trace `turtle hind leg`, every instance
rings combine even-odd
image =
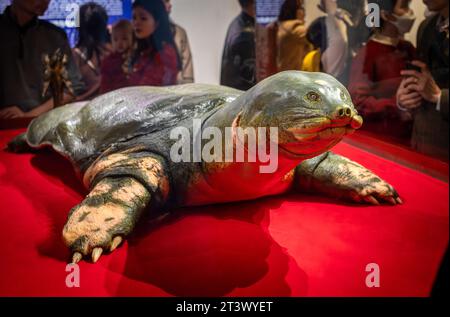
[[[32,148],[28,145],[26,137],[26,133],[21,133],[23,134],[18,135],[7,144],[6,149],[7,151],[17,153],[21,153],[32,152],[34,148]]]

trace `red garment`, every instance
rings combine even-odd
[[[160,52],[153,54],[153,49],[149,49],[142,52],[134,65],[130,74],[126,74],[123,67],[125,61],[122,55],[117,53],[111,55],[102,62],[102,76],[101,93],[105,93],[117,89],[130,86],[141,86],[145,85],[152,86],[164,86],[176,84],[176,80],[178,71],[178,62],[176,50],[170,44],[165,44]]]
[[[367,45],[361,48],[354,60],[352,66],[349,87],[355,106],[360,114],[364,117],[365,121],[364,129],[379,133],[388,134],[396,138],[409,139],[410,135],[411,123],[402,121],[396,105],[396,93],[402,79],[400,72],[406,68],[406,63],[415,58],[415,47],[409,42],[401,40],[396,46],[385,44],[370,40]]]
[[[122,68],[125,60],[122,54],[118,53],[113,53],[108,56],[102,61],[101,70],[101,78],[100,93],[102,94],[114,90],[128,86],[128,81]]]

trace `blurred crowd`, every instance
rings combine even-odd
[[[11,5],[7,7],[0,17],[0,37],[4,44],[4,48],[0,53],[0,119],[10,119],[24,117],[35,117],[55,107],[50,88],[44,91],[43,87],[47,84],[44,72],[45,62],[44,56],[50,56],[59,49],[66,57],[65,71],[67,76],[58,76],[66,79],[71,88],[64,92],[62,104],[74,101],[89,100],[100,94],[125,87],[143,85],[159,86],[181,84],[194,82],[193,62],[186,31],[170,19],[172,5],[170,0],[134,0],[131,21],[120,20],[110,27],[106,9],[93,1],[80,6],[79,17],[78,40],[73,50],[69,45],[65,31],[44,20],[38,19],[48,8],[51,0],[12,0]]]
[[[356,108],[366,121],[362,128],[373,135],[397,144],[407,145],[420,152],[448,161],[449,155],[448,95],[449,45],[449,0],[422,0],[427,7],[426,18],[420,25],[417,37],[417,46],[406,40],[405,35],[411,32],[417,18],[411,6],[411,0],[369,0],[371,4],[377,4],[379,16],[373,15],[375,20],[370,20],[367,0],[320,0],[318,7],[324,14],[306,26],[306,13],[304,0],[284,0],[276,25],[277,35],[276,56],[277,71],[295,70],[327,73],[335,77],[348,88]],[[232,23],[228,31],[223,58],[221,84],[245,90],[256,84],[255,67],[255,0],[239,0],[243,11]]]
[[[278,71],[293,70],[328,73],[342,82],[350,91],[356,108],[365,120],[364,129],[377,135],[383,135],[399,143],[411,145],[417,151],[448,160],[448,90],[449,0],[422,0],[427,8],[427,17],[420,25],[415,46],[404,38],[411,31],[417,18],[409,0],[369,0],[380,9],[379,19],[368,20],[367,0],[321,0],[318,7],[324,14],[307,25],[305,21],[307,14],[303,0],[285,0],[281,8],[277,23],[276,63]],[[72,89],[64,93],[63,102],[89,100],[100,94],[125,87],[141,85],[164,86],[194,82],[193,60],[186,31],[170,18],[172,5],[170,0],[134,0],[131,21],[121,20],[109,27],[106,9],[93,2],[85,4],[80,8],[80,23],[78,40],[74,48],[70,48],[64,30],[37,18],[47,10],[50,0],[12,0],[11,4],[0,17],[0,36],[4,46],[0,53],[0,119],[34,117],[55,107],[53,99],[42,91],[47,81],[42,70],[42,56],[60,50],[67,55],[67,79]],[[256,84],[255,0],[239,0],[242,11],[230,24],[225,40],[221,69],[221,84],[243,90],[249,89]]]

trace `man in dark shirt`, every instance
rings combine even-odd
[[[221,79],[221,85],[227,86],[242,90],[247,90],[256,84],[256,68],[255,45],[255,17],[256,13],[254,0],[239,0],[242,10],[241,14],[235,18],[229,27],[226,38],[225,43],[222,60]]]
[[[401,73],[405,77],[397,93],[398,106],[401,110],[408,111],[414,110],[414,124],[412,140],[412,145],[417,151],[449,161],[449,100],[448,96],[449,82],[448,76],[449,72],[449,0],[423,0],[429,10],[435,14],[427,18],[421,25],[418,32],[417,45],[417,54],[420,60],[412,62],[419,70],[406,70]]]
[[[48,7],[50,0],[12,0],[11,6],[7,7],[0,17],[0,39],[1,43],[0,58],[0,119],[7,119],[38,116],[54,107],[52,98],[48,95],[42,96],[44,84],[44,69],[43,56],[47,54],[52,56],[58,48],[68,57],[67,70],[75,95],[81,94],[84,89],[79,72],[73,61],[69,44],[65,32],[56,26],[46,21],[40,20],[36,17],[43,15]],[[69,102],[72,97],[65,93],[63,103]]]

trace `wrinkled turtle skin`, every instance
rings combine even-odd
[[[265,196],[280,194],[292,189],[304,192],[319,193],[360,203],[376,204],[385,203],[393,205],[403,203],[393,187],[360,165],[328,151],[346,136],[362,126],[362,119],[356,112],[347,89],[328,74],[290,71],[277,74],[265,80],[246,92],[220,86],[193,84],[163,88],[149,87],[130,87],[111,92],[86,103],[71,104],[53,110],[33,120],[26,133],[9,142],[10,150],[19,152],[25,149],[49,146],[71,161],[89,192],[86,198],[71,210],[63,230],[63,240],[72,251],[74,263],[90,255],[95,263],[102,253],[113,251],[133,229],[144,211],[153,214],[176,207],[211,204],[254,199]],[[278,127],[278,164],[274,173],[260,173],[261,162],[173,162],[169,152],[178,139],[170,139],[170,133],[174,128],[185,127],[194,133],[193,122],[194,118],[202,120],[201,131],[209,127],[221,128],[224,148],[227,144],[225,138],[231,138],[228,143],[235,151],[238,141],[247,146],[246,140],[226,133],[224,128]],[[192,149],[194,136],[189,141]]]

